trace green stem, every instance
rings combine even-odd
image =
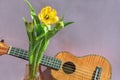
[[[36,73],[39,66],[41,60],[43,56],[44,52],[46,49],[48,45],[49,41],[50,40],[46,40],[44,37],[39,43],[40,44],[37,48],[35,52],[36,52],[34,57],[33,66],[33,74],[31,75],[35,76]]]
[[[39,65],[36,64],[37,60],[37,56],[38,56],[40,50],[40,46],[42,42],[43,41],[39,41],[38,45],[39,43],[39,45],[36,46],[34,57],[33,62],[33,71],[32,75],[35,76],[36,73]]]
[[[38,56],[37,57],[37,63],[35,64],[39,65],[39,63],[40,63],[44,53],[49,43],[49,40],[45,40],[45,37],[42,42],[42,46],[41,44],[40,49]]]
[[[30,79],[34,79],[35,75],[35,74],[37,70],[36,71],[34,67],[36,60],[35,62],[36,53],[37,55],[37,50],[39,46],[39,43],[37,43],[33,45],[31,44],[30,43],[29,52],[30,50],[29,55],[29,62],[30,66],[29,69],[30,73],[29,71]]]

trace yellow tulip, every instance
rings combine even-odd
[[[39,18],[41,22],[42,22],[47,25],[51,25],[54,24],[59,21],[59,18],[58,18],[56,10],[50,7],[51,6],[47,6],[43,8],[38,15]]]

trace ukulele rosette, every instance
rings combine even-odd
[[[57,11],[51,7],[49,6],[47,6],[43,8],[42,9],[38,15],[36,13],[34,9],[28,0],[26,0],[24,1],[28,4],[30,11],[30,13],[32,21],[30,22],[28,22],[24,17],[23,20],[24,22],[26,27],[26,31],[28,36],[29,42],[29,72],[30,80],[34,80],[34,78],[38,68],[40,62],[47,47],[51,38],[56,34],[62,29],[69,25],[70,24],[74,23],[72,22],[64,22],[64,17],[63,17],[60,19],[57,14]]]

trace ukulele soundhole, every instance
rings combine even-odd
[[[71,73],[75,72],[76,67],[75,66],[72,62],[67,62],[63,64],[62,68],[64,72],[68,74],[73,74]]]

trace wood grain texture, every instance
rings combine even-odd
[[[101,67],[102,69],[101,75],[99,80],[110,80],[111,78],[111,66],[109,62],[104,57],[96,55],[89,55],[81,57],[78,57],[74,56],[68,52],[63,51],[63,52],[58,53],[56,57],[57,58],[61,60],[62,60],[62,64],[59,70],[53,70],[52,68],[51,72],[52,76],[57,80],[94,80],[93,78],[94,72],[96,68],[97,67]],[[67,74],[63,71],[62,66],[65,62],[71,62],[75,64],[76,68],[75,72],[74,72],[71,74]]]
[[[9,46],[5,43],[0,41],[0,55],[8,54],[7,53],[7,52],[9,48]]]

